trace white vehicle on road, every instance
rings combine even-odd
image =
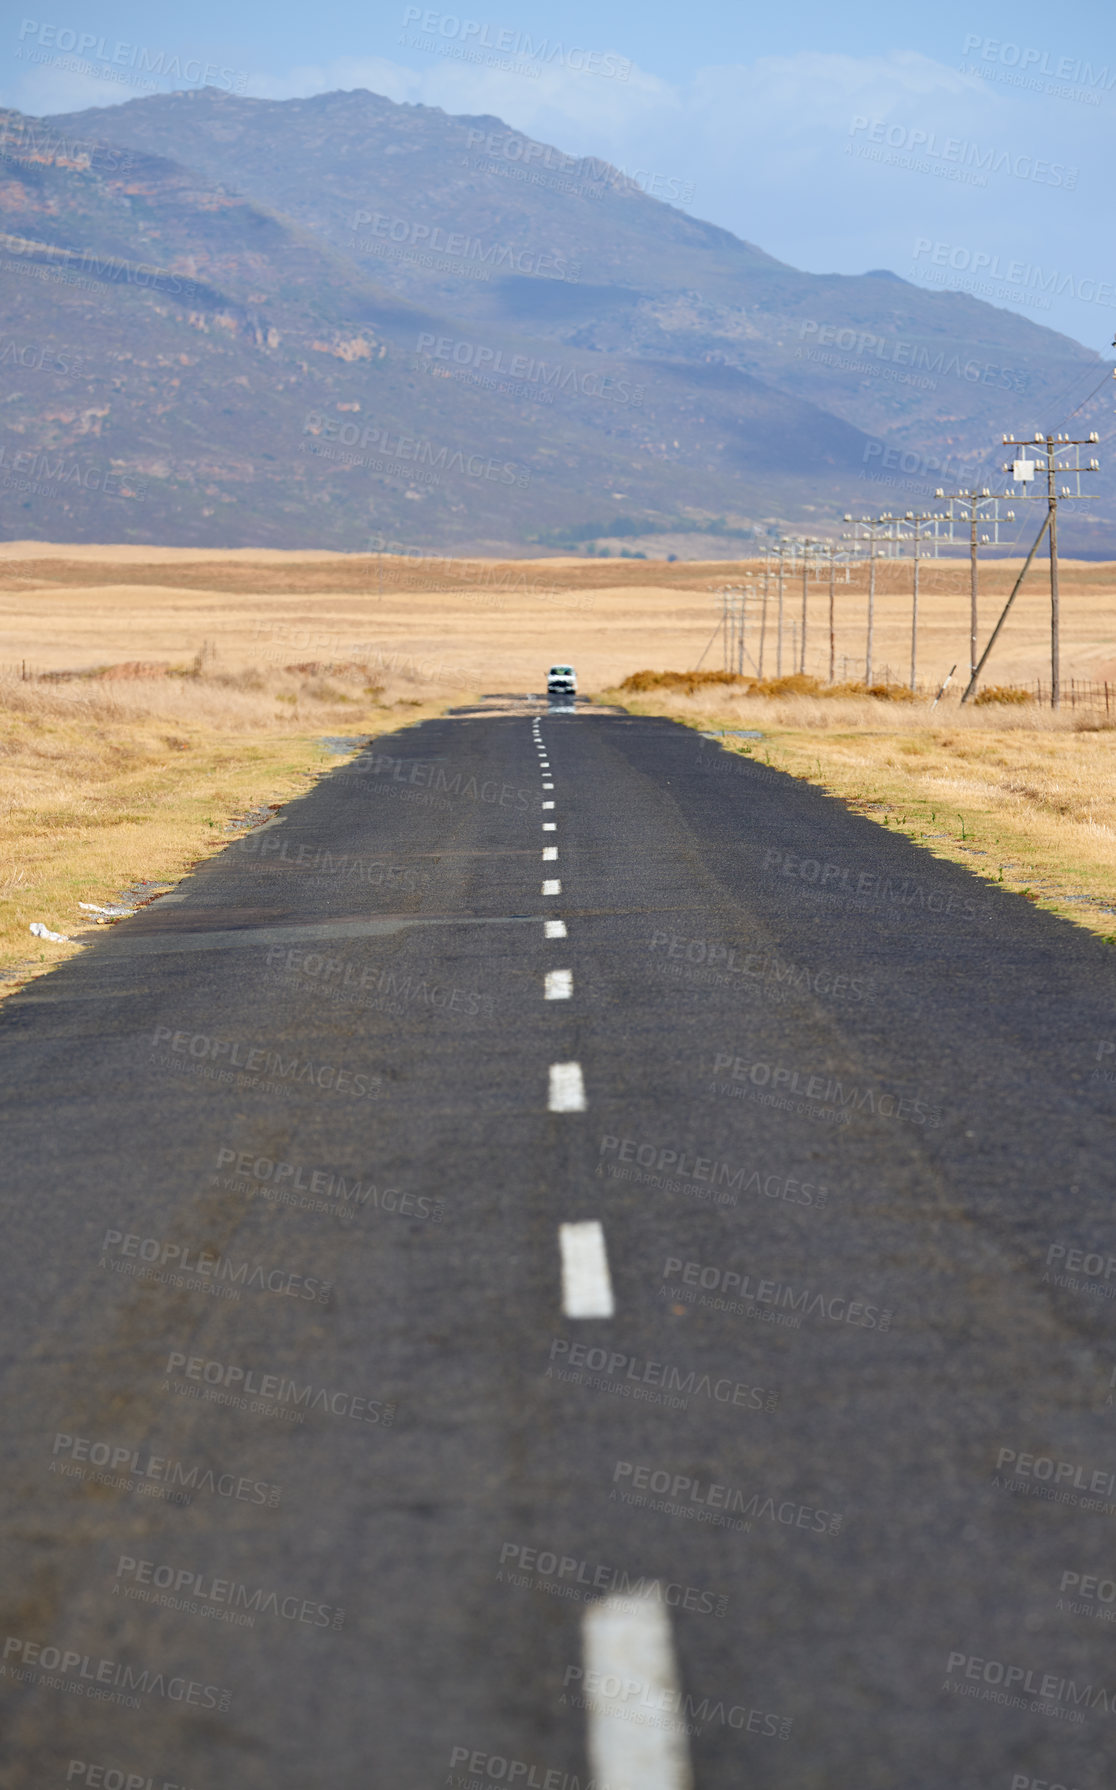
[[[576,694],[577,682],[575,670],[571,665],[557,664],[550,668],[547,679],[547,695],[566,695],[572,698]]]

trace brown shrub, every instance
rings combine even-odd
[[[619,685],[621,693],[640,694],[653,690],[670,691],[691,696],[705,690],[728,686],[736,693],[759,697],[814,696],[820,697],[863,696],[894,702],[910,702],[917,699],[905,686],[881,684],[866,686],[862,681],[828,685],[813,676],[795,673],[779,677],[762,679],[722,671],[660,672],[645,670],[632,674]]]
[[[1025,689],[1014,686],[988,686],[977,694],[974,700],[974,706],[982,706],[996,704],[1026,704],[1034,701],[1033,693]]]
[[[683,672],[642,670],[630,675],[618,688],[633,695],[655,689],[674,690],[690,695],[701,689],[713,686],[731,686],[748,691],[756,680],[724,671],[701,671]]]

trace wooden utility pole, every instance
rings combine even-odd
[[[979,546],[981,542],[999,544],[999,527],[1001,520],[1014,520],[1014,511],[1009,511],[1001,518],[999,504],[1011,500],[1011,493],[993,493],[986,487],[981,490],[963,490],[956,493],[946,493],[940,488],[935,495],[948,501],[951,540],[955,503],[959,508],[961,520],[968,523],[970,571],[970,614],[969,673],[971,682],[977,667],[978,647]],[[979,534],[981,522],[988,524],[992,533]]]
[[[747,656],[758,676],[762,675],[746,645],[747,599],[753,592],[746,585],[720,587],[722,606],[720,629],[722,640],[722,666],[724,671],[743,676],[744,672],[744,661]]]
[[[1022,497],[1030,500],[1033,494],[1026,489],[1044,463],[1047,477],[1045,530],[1049,538],[1051,621],[1051,708],[1060,708],[1060,615],[1057,534],[1057,507],[1060,498],[1089,500],[1092,494],[1080,492],[1080,476],[1099,471],[1099,460],[1092,458],[1085,467],[1080,464],[1079,447],[1097,443],[1100,435],[1095,431],[1085,438],[1071,438],[1061,433],[1036,433],[1030,442],[1003,437],[1003,444],[1019,450],[1013,461],[1004,466],[1015,484],[1023,486]],[[1058,477],[1075,480],[1076,490],[1067,483],[1058,488]],[[1002,624],[1002,615],[996,633]]]
[[[1051,708],[1060,708],[1060,617],[1057,539],[1057,495],[1055,483],[1055,460],[1052,437],[1047,436],[1048,525],[1051,615]]]
[[[850,514],[845,514],[845,521],[855,523],[852,538],[855,542],[858,529],[869,542],[869,573],[865,659],[865,685],[871,688],[873,669],[874,619],[876,584],[877,543],[881,538],[894,539],[893,529],[896,520],[888,515],[875,519],[867,517],[856,519]]]
[[[842,551],[834,541],[817,543],[820,549],[820,556],[827,560],[829,569],[828,582],[828,682],[831,686],[835,681],[836,652],[835,647],[835,577],[838,554]],[[848,556],[845,552],[844,557],[846,584],[848,581]]]
[[[900,516],[886,516],[880,520],[894,523],[898,530],[909,530],[913,545],[912,612],[909,686],[912,692],[916,689],[917,673],[917,639],[920,584],[921,545],[923,537],[932,535],[936,544],[939,525],[951,520],[945,512],[906,512]]]
[[[811,550],[819,549],[824,543],[810,538],[804,538],[800,543],[803,557],[802,576],[802,611],[801,638],[799,656],[799,670],[802,675],[806,674],[808,577],[812,562],[816,568],[817,560],[816,551],[812,557]]]

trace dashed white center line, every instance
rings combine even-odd
[[[555,861],[558,857],[558,848],[554,846],[543,847],[542,856],[543,861]]]
[[[554,786],[553,782],[544,781],[542,786],[544,790],[552,790]]]
[[[586,1110],[586,1100],[582,1070],[578,1062],[552,1064],[549,1069],[548,1110],[555,1112],[573,1112]]]
[[[551,821],[542,823],[542,830],[547,831],[556,831],[557,829],[556,822]]]
[[[611,1596],[589,1606],[583,1619],[583,1652],[587,1682],[600,1687],[586,1695],[590,1772],[595,1781],[632,1790],[694,1790],[688,1743],[682,1717],[673,1722],[666,1712],[680,1707],[680,1689],[668,1611],[653,1598],[625,1596]],[[636,1707],[664,1711],[654,1725],[643,1726],[631,1719]]]
[[[602,1227],[598,1221],[560,1224],[559,1230],[562,1270],[562,1303],[564,1316],[575,1319],[610,1318],[614,1316],[614,1301],[608,1263],[606,1243]]]
[[[553,810],[555,807],[555,801],[543,801],[542,806],[543,810]]]
[[[554,896],[561,893],[562,887],[560,879],[555,878],[543,880],[541,892],[543,896]]]
[[[550,1000],[571,999],[573,992],[573,982],[572,971],[567,969],[546,971],[544,983],[544,999]]]
[[[568,936],[565,922],[558,920],[546,920],[544,924],[544,936],[549,939],[563,939]]]

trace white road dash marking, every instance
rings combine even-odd
[[[542,810],[553,810],[555,807],[555,801],[543,801],[542,806]]]
[[[587,1682],[599,1687],[586,1695],[590,1774],[596,1781],[629,1790],[692,1790],[693,1780],[684,1720],[667,1713],[680,1705],[680,1688],[668,1610],[652,1598],[612,1595],[589,1606],[583,1618],[583,1655]],[[662,1711],[653,1724],[643,1725],[631,1718],[642,1709]],[[615,1685],[616,1695],[606,1694]]]
[[[558,857],[558,848],[554,846],[543,847],[542,856],[543,861],[555,861]]]
[[[599,1220],[560,1224],[559,1233],[562,1267],[562,1299],[564,1316],[575,1319],[610,1318],[614,1316],[614,1303],[604,1233]]]
[[[542,830],[547,831],[557,831],[556,822],[555,821],[544,822],[542,824]]]
[[[586,1111],[586,1100],[581,1065],[576,1062],[552,1064],[549,1069],[548,1111],[557,1112]]]
[[[566,924],[560,920],[546,920],[544,924],[544,937],[549,938],[567,938]]]
[[[542,786],[544,790],[554,790],[554,782],[544,781]]]
[[[561,894],[561,883],[560,879],[545,879],[542,884],[542,894],[545,896],[551,896]]]
[[[544,983],[544,1000],[571,999],[573,994],[573,982],[572,971],[567,969],[546,971]]]

